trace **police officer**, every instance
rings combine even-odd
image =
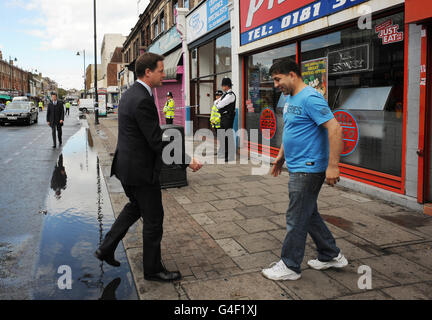
[[[40,111],[43,111],[43,102],[41,101],[39,101],[38,106]]]
[[[163,109],[163,111],[165,114],[166,120],[166,124],[173,124],[174,117],[175,111],[175,103],[173,97],[172,92],[167,92],[167,100]]]
[[[210,121],[211,127],[214,129],[219,129],[221,125],[221,116],[219,112],[219,110],[216,106],[216,102],[218,102],[223,94],[224,93],[220,90],[218,90],[215,92],[215,96],[216,100],[214,102],[212,109],[211,108]]]
[[[232,83],[230,78],[222,78],[222,88],[224,93],[220,99],[215,102],[215,104],[221,115],[221,129],[224,129],[224,139],[220,138],[220,142],[224,141],[223,142],[218,152],[218,158],[224,158],[226,162],[234,160],[235,154],[235,142],[234,137],[233,126],[235,115],[235,111],[236,97],[232,89]]]
[[[70,107],[71,105],[69,101],[65,104],[66,110],[66,114],[69,115],[70,113]]]

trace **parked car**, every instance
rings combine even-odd
[[[72,103],[72,106],[78,106],[78,103],[75,99]]]
[[[30,101],[13,101],[6,106],[4,110],[0,112],[0,125],[3,125],[7,123],[24,123],[30,126],[33,122],[36,123],[38,122],[38,111],[34,103]]]
[[[5,104],[1,103],[0,104],[0,111],[3,111],[5,107]]]

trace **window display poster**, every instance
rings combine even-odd
[[[328,82],[327,79],[327,57],[302,62],[302,75],[304,82],[308,85],[312,87],[322,94],[327,101],[328,96],[327,87]]]
[[[99,113],[97,113],[101,116],[106,116],[107,113],[106,108],[106,94],[103,94],[99,93],[98,96],[98,103]]]

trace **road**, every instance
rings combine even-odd
[[[32,275],[32,269],[38,256],[39,245],[44,214],[39,212],[45,210],[44,205],[50,186],[51,178],[55,164],[61,152],[61,148],[53,149],[51,131],[46,122],[46,110],[39,113],[39,122],[30,126],[18,125],[9,125],[0,127],[0,299],[31,299]],[[63,145],[65,145],[68,139],[80,129],[81,125],[76,108],[71,108],[71,114],[66,116],[63,128]]]

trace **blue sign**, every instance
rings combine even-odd
[[[277,18],[261,25],[260,26],[242,33],[241,36],[241,45],[245,45],[251,42],[276,34],[321,18],[354,6],[369,0],[319,0]]]
[[[228,0],[208,0],[207,3],[207,31],[210,31],[216,28],[229,19],[228,2]]]

